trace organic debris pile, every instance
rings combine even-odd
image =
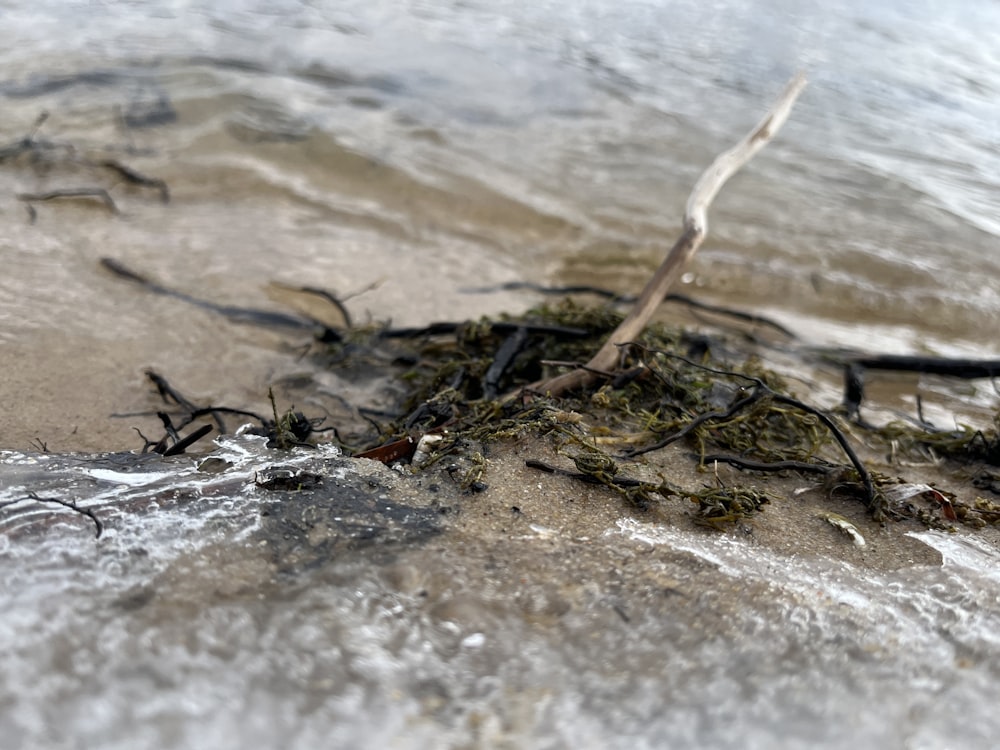
[[[346,388],[334,394],[340,406],[321,418],[290,410],[282,415],[272,394],[270,415],[219,406],[200,406],[183,397],[158,372],[147,373],[166,406],[156,412],[165,434],[142,447],[167,456],[182,453],[216,428],[224,434],[226,414],[256,421],[255,431],[280,450],[311,443],[321,433],[352,455],[423,472],[439,468],[471,494],[488,488],[489,452],[498,442],[530,437],[546,440],[555,454],[526,460],[527,468],[603,486],[641,511],[677,498],[694,502],[696,522],[719,528],[751,517],[788,488],[773,477],[805,477],[831,497],[861,501],[874,520],[915,519],[929,526],[947,527],[955,521],[978,527],[1000,521],[1000,504],[980,497],[969,503],[936,486],[945,460],[965,474],[960,482],[995,494],[1000,492],[999,426],[940,430],[924,420],[918,399],[917,417],[877,427],[861,419],[865,374],[870,371],[903,371],[964,379],[1000,376],[1000,361],[808,351],[788,329],[752,314],[717,309],[713,311],[784,337],[784,352],[820,367],[838,367],[844,374],[844,398],[839,408],[821,408],[794,395],[786,381],[759,358],[768,346],[746,346],[748,338],[691,333],[652,322],[653,313],[671,296],[704,312],[707,306],[669,293],[706,236],[708,207],[722,186],[776,134],[806,82],[800,74],[792,79],[767,115],[737,144],[717,157],[695,184],[685,208],[682,233],[625,315],[614,304],[589,307],[566,301],[515,317],[405,329],[353,325],[342,299],[317,287],[274,287],[282,296],[309,302],[296,315],[222,304],[164,286],[111,257],[100,260],[105,270],[150,292],[210,311],[236,323],[314,333],[324,367]],[[108,190],[118,184],[157,191],[163,201],[170,199],[166,184],[102,156],[84,155],[73,146],[37,137],[44,116],[29,134],[0,149],[0,162],[46,174],[54,169],[113,177],[114,185],[20,194],[34,222],[37,203],[60,198],[96,198],[118,212]],[[909,473],[915,462],[934,463],[933,480],[909,480],[872,471],[868,465]],[[708,478],[697,487],[679,485],[679,462],[693,462]],[[851,533],[835,513],[826,520]],[[764,490],[743,481],[747,476],[759,478]]]
[[[371,376],[373,364],[382,362],[401,385],[398,410],[383,420],[367,417],[380,434],[357,437],[358,443],[343,445],[357,455],[423,471],[440,464],[470,493],[487,488],[488,452],[496,442],[545,436],[572,470],[534,459],[526,463],[531,468],[605,486],[641,510],[666,500],[685,498],[697,504],[696,522],[716,527],[752,516],[771,500],[769,491],[749,484],[727,485],[716,477],[697,489],[680,487],[662,475],[649,478],[657,455],[672,446],[671,460],[693,460],[704,472],[725,463],[763,481],[766,475],[807,476],[830,493],[863,501],[876,520],[913,518],[939,528],[954,520],[979,525],[1000,520],[1000,506],[982,498],[967,506],[943,490],[870,471],[858,453],[863,445],[872,457],[893,449],[895,457],[923,457],[932,445],[957,462],[982,462],[996,456],[996,431],[937,432],[896,422],[880,429],[848,421],[846,409],[823,410],[795,397],[785,380],[733,337],[695,334],[657,324],[648,325],[638,340],[620,345],[620,368],[602,377],[603,384],[554,397],[531,386],[559,372],[579,366],[623,319],[613,306],[585,307],[568,300],[536,309],[521,317],[418,329],[355,330],[330,348],[328,367],[352,377]]]

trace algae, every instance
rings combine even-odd
[[[717,529],[754,517],[772,500],[773,492],[742,480],[744,473],[759,478],[766,489],[766,475],[810,477],[830,498],[854,498],[864,503],[877,521],[910,519],[935,528],[950,528],[950,521],[976,526],[1000,520],[997,507],[979,499],[971,503],[941,500],[946,494],[934,488],[900,503],[886,490],[906,480],[869,470],[857,451],[865,449],[871,461],[873,445],[892,446],[896,454],[928,452],[956,461],[992,461],[997,452],[996,430],[939,432],[895,422],[880,428],[867,427],[862,441],[852,433],[863,426],[850,422],[844,410],[823,410],[799,399],[779,372],[766,366],[758,351],[723,332],[709,336],[655,323],[648,326],[637,341],[622,343],[617,371],[602,374],[603,385],[559,396],[530,390],[531,384],[582,364],[621,321],[623,315],[611,304],[588,306],[568,299],[514,316],[387,335],[383,329],[356,330],[329,348],[331,367],[358,372],[358,360],[387,362],[400,389],[396,411],[349,449],[372,458],[389,446],[406,445],[406,451],[392,451],[388,462],[406,463],[421,441],[420,460],[413,463],[412,471],[425,471],[443,461],[450,476],[468,493],[485,490],[490,480],[487,456],[492,446],[530,436],[545,438],[557,457],[570,462],[576,471],[529,459],[529,467],[604,486],[640,513],[657,504],[686,499],[695,505],[691,520]],[[704,471],[723,462],[739,469],[739,482],[724,483],[718,476],[701,487],[680,487],[668,480],[658,453],[677,441],[691,449],[691,459]]]

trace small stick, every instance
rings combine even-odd
[[[211,432],[213,428],[212,425],[205,424],[184,438],[179,440],[173,445],[163,451],[162,455],[166,457],[182,454],[190,446]]]
[[[699,247],[707,231],[707,210],[722,186],[766,144],[787,120],[796,99],[806,84],[805,76],[800,73],[791,80],[773,107],[756,127],[732,148],[719,155],[700,177],[689,197],[684,217],[684,231],[644,289],[632,310],[589,362],[586,369],[578,369],[526,387],[525,391],[545,393],[555,396],[591,384],[595,377],[589,370],[614,370],[619,360],[618,343],[637,339],[668,292]]]
[[[94,524],[96,528],[96,538],[100,538],[103,532],[104,527],[101,521],[93,511],[87,508],[82,508],[72,501],[58,498],[41,497],[36,492],[28,492],[26,497],[14,499],[0,504],[0,510],[18,502],[31,501],[60,505],[89,518]]]
[[[161,179],[148,177],[129,167],[114,160],[105,160],[97,163],[97,166],[109,169],[117,174],[128,183],[139,186],[152,188],[158,191],[160,195],[161,202],[165,203],[169,203],[170,198],[169,189],[165,181]]]
[[[795,471],[805,473],[817,473],[828,474],[839,467],[825,465],[793,460],[788,460],[772,462],[765,462],[734,456],[721,454],[700,456],[693,453],[692,458],[698,459],[702,464],[707,465],[715,463],[727,463],[739,469],[766,472],[772,472]]]
[[[75,188],[69,189],[54,190],[40,193],[25,193],[16,195],[17,199],[25,202],[48,201],[57,199],[92,198],[101,202],[113,215],[120,215],[120,211],[108,191],[102,188]]]
[[[848,458],[856,471],[864,488],[868,507],[874,511],[880,510],[877,506],[878,497],[872,476],[850,444],[843,432],[826,412],[796,399],[776,392],[764,383],[760,378],[742,373],[724,371],[698,364],[682,356],[666,352],[656,353],[676,359],[707,372],[738,378],[753,382],[755,386],[748,396],[742,398],[734,403],[724,412],[710,412],[701,414],[676,433],[667,437],[652,445],[628,451],[626,455],[630,458],[662,448],[689,434],[695,427],[711,419],[725,419],[734,415],[739,411],[759,400],[768,397],[775,402],[796,408],[814,416],[829,430]],[[642,346],[632,341],[633,346]]]

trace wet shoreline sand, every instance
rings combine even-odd
[[[108,746],[137,742],[176,747],[223,730],[228,710],[266,699],[267,726],[227,728],[228,741],[250,739],[263,746],[309,747],[322,731],[348,744],[392,741],[405,748],[435,744],[597,747],[612,742],[723,745],[732,716],[751,709],[754,719],[740,730],[741,741],[786,748],[804,742],[839,748],[846,733],[862,743],[943,731],[951,712],[906,712],[938,698],[941,683],[964,700],[990,666],[972,636],[948,625],[953,598],[969,596],[951,577],[971,571],[942,562],[942,550],[961,549],[969,533],[923,535],[913,521],[880,528],[857,502],[833,501],[813,491],[793,496],[800,479],[766,480],[776,497],[762,512],[725,532],[693,525],[690,504],[679,500],[641,512],[606,489],[528,469],[524,459],[565,461],[545,439],[499,443],[487,452],[486,490],[464,494],[443,465],[410,478],[373,461],[314,451],[260,452],[246,465],[238,439],[214,451],[235,464],[218,475],[192,473],[193,457],[154,458],[130,481],[123,465],[91,460],[111,487],[135,483],[118,503],[104,503],[105,534],[95,542],[92,524],[63,510],[7,522],[8,541],[0,563],[17,567],[11,616],[0,630],[8,655],[4,687],[19,691],[11,705],[26,705],[35,693],[21,668],[39,648],[56,655],[62,699],[46,708],[3,717],[9,737],[62,742],[62,723],[36,717],[87,710],[96,696],[105,707],[101,726],[78,725],[72,734]],[[317,476],[326,489],[266,489],[261,474],[276,461]],[[63,576],[70,588],[44,606],[50,621],[40,634],[19,625],[41,590]],[[685,456],[665,455],[658,467],[682,485],[706,481]],[[851,519],[867,538],[863,549],[820,517],[831,509]],[[899,671],[915,681],[904,692],[888,693],[880,674]],[[144,491],[142,473],[156,474],[158,460],[179,476]],[[152,702],[143,719],[124,720],[136,695]],[[78,484],[89,462],[77,455],[68,469]],[[945,629],[933,636],[921,632],[930,613]],[[956,731],[977,746],[975,721]],[[864,706],[873,699],[883,705],[876,722]],[[997,537],[989,528],[975,536],[995,548]],[[856,718],[849,731],[840,724],[847,714]],[[143,673],[163,675],[147,687]],[[197,707],[182,696],[204,695]],[[208,726],[200,711],[214,708]],[[732,687],[748,678],[756,687]]]

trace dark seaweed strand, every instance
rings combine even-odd
[[[548,286],[532,282],[517,281],[494,286],[472,288],[461,290],[470,293],[486,293],[509,290],[527,290],[549,295],[590,294],[604,298],[616,303],[630,303],[636,301],[637,295],[620,293],[600,287],[588,285]],[[671,293],[665,296],[664,301],[682,304],[694,309],[708,312],[755,325],[769,327],[791,339],[798,339],[797,335],[786,327],[775,321],[757,314],[702,302],[686,295]]]
[[[49,503],[59,505],[72,510],[91,519],[95,525],[96,529],[96,538],[100,538],[103,532],[104,527],[102,523],[95,513],[89,509],[79,507],[75,502],[56,498],[41,497],[34,492],[29,492],[26,497],[14,499],[0,504],[0,509],[8,507],[16,503],[30,501],[34,501],[42,503]]]
[[[499,348],[483,379],[483,391],[485,398],[493,400],[499,395],[499,384],[502,377],[518,354],[526,345],[528,338],[528,330],[524,327],[519,327],[506,338]]]
[[[713,419],[726,419],[733,416],[744,408],[754,403],[767,394],[759,390],[755,389],[750,395],[737,401],[724,411],[707,412],[700,415],[687,424],[679,431],[653,444],[639,448],[634,448],[624,452],[625,456],[631,458],[663,448],[685,437],[699,426]]]
[[[114,172],[127,182],[134,185],[151,188],[157,190],[163,203],[169,203],[170,197],[168,186],[164,180],[157,178],[150,178],[127,166],[114,160],[105,160],[96,163],[96,166],[108,169]]]
[[[103,188],[72,188],[70,189],[60,189],[37,193],[25,193],[17,194],[17,199],[25,202],[48,201],[64,198],[97,198],[112,214],[119,215],[121,211],[107,190]]]
[[[768,388],[776,402],[792,406],[815,416],[829,429],[857,471],[866,493],[869,507],[873,507],[876,499],[876,493],[873,480],[870,474],[847,440],[847,438],[826,412],[811,406],[791,397],[775,393]]]
[[[653,350],[635,342],[618,345],[638,348],[644,351],[683,361],[690,366],[715,374],[743,379],[755,383],[754,391],[748,396],[738,401],[720,416],[716,413],[703,414],[698,418],[702,423],[708,419],[728,417],[765,396],[771,396],[775,402],[785,404],[801,410],[818,418],[830,431],[849,459],[856,471],[864,487],[869,508],[874,509],[876,502],[876,492],[871,475],[847,440],[846,436],[825,412],[791,397],[777,393],[759,378],[741,373],[715,369],[695,362],[681,355],[659,350]],[[679,437],[675,435],[650,448],[634,451],[634,455],[651,451],[675,441]],[[686,434],[690,431],[691,424],[685,426],[680,432]]]
[[[741,457],[721,454],[714,454],[704,455],[692,454],[692,457],[705,464],[717,463],[727,463],[739,469],[764,472],[798,471],[798,472],[827,474],[836,467],[800,461],[788,460],[784,461],[768,462],[758,461]]]
[[[528,459],[524,462],[526,467],[552,474],[569,477],[591,484],[611,484],[615,486],[625,488],[644,486],[650,484],[638,480],[626,477],[609,477],[606,482],[592,475],[559,468],[535,459]]]

